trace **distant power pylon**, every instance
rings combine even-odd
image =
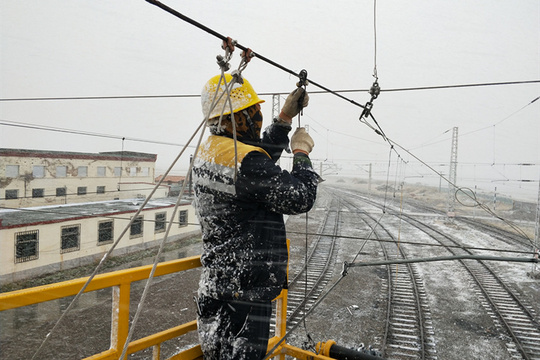
[[[279,116],[280,112],[280,95],[278,94],[274,94],[272,97],[273,106],[272,107],[272,119],[273,119]]]
[[[458,141],[458,127],[454,127],[452,135],[452,141],[450,162],[449,175],[448,195],[447,200],[447,219],[450,223],[454,221],[455,213],[455,192],[457,189],[456,185],[457,171],[457,163]]]

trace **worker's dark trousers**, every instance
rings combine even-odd
[[[265,357],[268,343],[271,312],[271,302],[225,301],[204,297],[198,299],[199,312],[198,325],[200,342],[205,360],[260,360]]]

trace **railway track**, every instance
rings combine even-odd
[[[287,321],[288,327],[294,326],[311,307],[315,302],[332,276],[332,272],[335,261],[335,239],[339,232],[339,223],[341,215],[341,203],[333,201],[325,215],[325,218],[317,233],[326,235],[319,235],[314,241],[304,266],[289,282],[288,287],[288,308],[287,312],[288,316]]]
[[[532,246],[531,240],[522,235],[519,235],[514,232],[499,228],[492,225],[463,216],[457,216],[454,220],[464,223],[477,229],[490,234],[498,240],[513,246],[518,245],[522,246],[525,249],[529,250]],[[416,201],[409,203],[415,208],[420,209],[429,213],[435,213],[442,216],[446,216],[445,212],[439,210]]]
[[[456,220],[467,224],[492,235],[494,237],[501,241],[514,246],[519,245],[525,249],[530,250],[533,246],[530,240],[522,236],[516,234],[509,231],[497,228],[488,224],[483,223],[475,220],[463,217],[457,217]]]
[[[536,315],[504,281],[485,262],[476,260],[461,260],[459,261],[470,275],[477,288],[477,293],[483,306],[497,327],[506,335],[506,339],[505,344],[512,358],[531,360],[540,360],[540,324]],[[405,214],[400,214],[401,218],[412,226],[427,234],[433,240],[442,245],[453,255],[474,254],[470,250],[463,248],[461,243],[433,227],[423,223]],[[373,206],[381,206],[381,205],[364,197],[354,194],[355,197]],[[392,215],[399,215],[387,207],[386,212]]]
[[[506,343],[508,350],[513,357],[527,359],[527,360],[540,359],[540,324],[538,318],[529,307],[521,301],[519,297],[485,262],[476,260],[461,260],[460,262],[472,277],[479,290],[477,293],[482,300],[482,304],[497,326],[506,332],[509,339],[514,341]],[[454,255],[474,254],[469,250],[455,247],[462,244],[436,229],[420,222],[413,218],[405,216],[405,220],[427,234],[439,243],[446,246],[447,251]]]
[[[287,318],[287,331],[297,324],[315,303],[332,276],[335,262],[335,239],[339,232],[339,224],[341,213],[340,208],[340,204],[332,200],[326,206],[324,218],[316,233],[322,234],[313,239],[309,251],[306,244],[306,250],[305,264],[290,279],[288,283]],[[276,310],[274,307],[271,323],[271,333],[275,332],[275,314]]]
[[[387,284],[386,288],[387,306],[387,314],[384,333],[380,349],[384,357],[390,359],[413,359],[432,360],[437,359],[433,328],[430,311],[422,279],[413,263],[400,267],[386,266],[387,272]],[[376,219],[371,215],[359,209],[357,204],[349,202],[348,206],[354,211],[359,214],[362,220],[369,226],[376,238],[382,237],[395,239],[391,233]],[[396,243],[380,242],[382,251],[386,260],[407,258],[405,250]]]

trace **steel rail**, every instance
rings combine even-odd
[[[405,263],[407,266],[407,275],[405,280],[414,300],[416,311],[416,315],[418,342],[420,348],[418,352],[421,360],[423,360],[429,357],[427,348],[428,346],[426,339],[432,334],[427,334],[427,330],[424,324],[429,311],[424,315],[425,307],[420,297],[419,281],[421,281],[410,263]],[[388,275],[388,293],[387,316],[383,341],[381,348],[383,356],[387,356],[388,344],[388,340],[391,333],[390,330],[392,323],[392,317],[399,311],[395,310],[398,306],[393,291],[397,288],[398,278],[397,273],[395,276],[390,266],[386,266]],[[378,228],[385,232],[390,238],[394,239],[394,245],[398,245],[397,244],[392,234],[379,222],[375,218],[365,211],[359,211],[363,215],[362,220],[370,227],[377,237],[379,237],[377,230]],[[395,260],[398,261],[407,261],[407,256],[402,246],[398,246],[399,254],[403,260]],[[388,243],[380,243],[383,252],[386,259],[390,258],[387,249]],[[376,222],[374,226],[370,225],[368,221],[366,221],[364,217]],[[350,203],[353,208],[358,209],[358,205]],[[382,265],[389,265],[394,260],[387,260],[388,264],[379,264]],[[399,333],[394,330],[396,336],[396,340],[399,336]],[[346,272],[348,263],[345,263],[344,268]],[[396,285],[394,287],[394,277]],[[403,283],[403,274],[401,281]],[[415,351],[408,349],[410,351]]]
[[[483,280],[473,271],[472,264],[468,264],[463,260],[477,260],[477,264],[491,277],[499,284],[514,301],[518,305],[520,309],[536,327],[540,332],[540,326],[530,311],[522,302],[495,273],[495,272],[480,260],[490,260],[501,261],[501,257],[491,257],[487,256],[486,259],[481,259],[476,255],[472,255],[470,251],[462,249],[467,255],[455,255],[456,258],[461,257],[464,259],[459,259],[460,263],[464,266],[475,281],[477,285],[486,299],[490,304],[492,308],[499,318],[512,338],[520,353],[526,360],[532,359],[531,352],[524,347],[523,340],[516,333],[513,327],[506,319],[496,299],[489,292]],[[421,225],[426,228],[437,233],[446,240],[454,244],[458,243],[445,234],[424,224]],[[503,261],[528,262],[538,263],[538,259],[530,258],[509,258]],[[441,240],[430,234],[418,226],[416,227],[425,232],[435,240],[441,242]],[[454,255],[457,250],[448,248],[447,250]],[[413,221],[418,222],[414,219],[408,217],[407,221]]]
[[[451,243],[454,247],[445,246],[446,250],[450,252],[453,256],[448,257],[413,259],[408,261],[423,262],[453,260],[458,260],[464,267],[471,276],[479,288],[485,298],[489,303],[491,308],[501,322],[518,349],[520,354],[526,360],[533,359],[534,353],[538,346],[529,346],[525,347],[524,342],[529,340],[522,339],[514,330],[512,325],[506,320],[504,312],[498,304],[498,300],[491,296],[483,281],[474,272],[471,264],[467,264],[465,260],[475,260],[488,275],[496,281],[499,285],[514,302],[536,330],[540,339],[540,325],[528,308],[500,278],[491,268],[486,265],[483,261],[498,261],[534,263],[538,263],[538,259],[532,258],[510,258],[486,256],[474,255],[468,249],[462,248],[455,248],[459,243],[447,235],[438,230],[419,221],[410,216],[402,214],[403,219],[420,230],[424,232],[437,242],[443,245],[447,245],[443,240]],[[375,206],[381,207],[381,205],[360,195],[356,194],[354,195]],[[458,249],[466,253],[457,255]],[[395,211],[387,209],[387,212],[397,214]],[[357,264],[353,266],[365,266]]]
[[[289,284],[289,297],[288,304],[292,305],[293,300],[291,295],[298,294],[302,294],[303,298],[290,312],[288,316],[288,322],[291,326],[297,321],[296,319],[304,308],[311,301],[315,301],[318,295],[317,292],[328,273],[333,257],[335,245],[335,241],[338,231],[338,226],[341,212],[339,206],[336,216],[332,224],[328,224],[330,210],[326,212],[324,226],[331,226],[333,235],[324,241],[324,237],[319,237],[309,257],[307,266],[304,266]],[[308,270],[308,275],[311,279],[307,281],[312,283],[306,295],[305,288],[304,278],[302,275]],[[321,255],[326,258],[320,258]]]

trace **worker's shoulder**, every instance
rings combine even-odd
[[[200,148],[199,153],[199,157],[204,160],[217,163],[229,167],[234,166],[235,159],[237,163],[241,163],[247,155],[252,153],[257,154],[261,154],[270,160],[270,155],[262,148],[257,146],[244,143],[240,141],[237,141],[235,146],[235,140],[225,136],[211,135]]]

